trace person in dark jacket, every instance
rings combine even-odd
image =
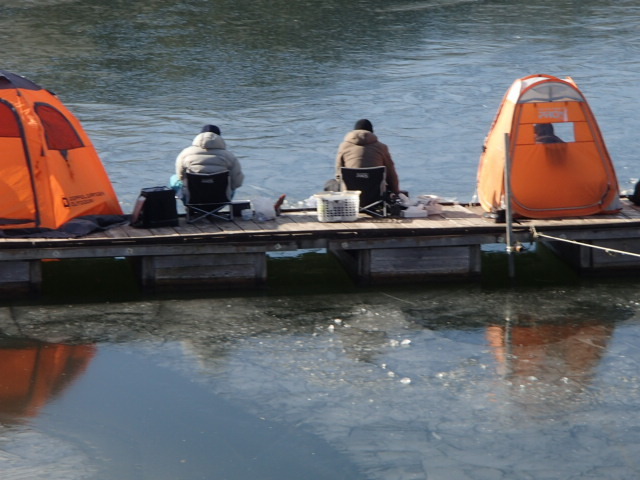
[[[553,143],[566,143],[561,139],[555,135],[553,125],[549,123],[545,123],[541,124],[534,124],[535,139],[536,143],[550,144]]]
[[[395,166],[388,148],[385,144],[379,141],[377,135],[373,133],[373,127],[370,121],[366,119],[361,119],[356,122],[353,130],[346,134],[343,141],[339,146],[335,164],[336,168],[336,177],[339,181],[341,173],[341,167],[356,168],[364,168],[382,166],[386,166],[386,175],[387,189],[395,194],[399,193],[399,181]]]

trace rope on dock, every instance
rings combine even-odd
[[[531,227],[531,231],[535,239],[536,238],[546,238],[551,240],[564,242],[592,248],[605,251],[608,255],[620,254],[632,256],[640,258],[640,254],[611,248],[604,247],[568,239],[560,237],[556,237],[542,233],[538,232],[535,227]]]

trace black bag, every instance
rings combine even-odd
[[[131,220],[131,225],[140,228],[153,228],[179,226],[176,202],[175,193],[170,187],[159,187],[143,188],[140,193],[135,205]]]
[[[634,193],[628,197],[629,200],[636,205],[640,205],[640,180],[635,186]]]

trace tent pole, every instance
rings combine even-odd
[[[505,197],[506,237],[506,248],[508,260],[508,271],[509,279],[512,280],[515,278],[515,268],[513,251],[512,230],[512,213],[511,190],[511,167],[510,144],[509,133],[505,133],[505,168],[504,173]]]

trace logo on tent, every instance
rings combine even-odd
[[[553,119],[565,121],[568,121],[568,116],[566,108],[562,107],[549,107],[545,108],[540,108],[538,112],[538,119]]]
[[[89,204],[94,202],[96,197],[101,197],[105,195],[105,192],[99,191],[97,192],[92,192],[84,194],[75,195],[71,197],[62,197],[63,206],[67,208],[80,206]]]

